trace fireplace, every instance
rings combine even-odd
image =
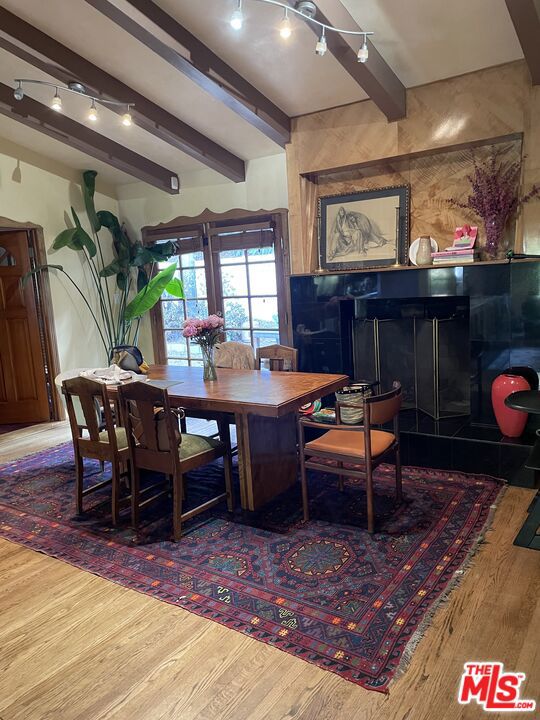
[[[445,298],[369,299],[355,301],[355,311],[352,324],[353,346],[353,372],[356,379],[376,379],[384,389],[390,387],[393,380],[400,380],[403,389],[404,407],[421,410],[436,420],[449,417],[470,415],[470,381],[469,298],[465,297]]]
[[[513,365],[528,365],[540,370],[540,263],[533,261],[476,263],[467,266],[414,268],[364,272],[293,276],[290,280],[294,345],[299,349],[299,369],[308,372],[342,372],[357,380],[380,379],[383,391],[395,379],[399,379],[404,387],[405,407],[401,417],[402,441],[405,462],[423,466],[492,474],[512,479],[529,454],[538,426],[538,416],[531,416],[524,437],[514,440],[502,438],[496,424],[491,404],[491,383],[504,369]]]

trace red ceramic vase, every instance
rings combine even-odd
[[[498,425],[503,435],[509,437],[520,437],[524,430],[528,417],[527,413],[515,410],[506,406],[504,402],[509,395],[517,391],[530,390],[530,385],[523,377],[516,375],[506,374],[502,373],[493,381],[491,395],[493,408]]]

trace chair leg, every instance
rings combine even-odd
[[[139,527],[140,515],[140,470],[134,465],[132,469],[131,482],[131,520],[132,526],[135,530]]]
[[[344,489],[344,479],[345,479],[344,475],[340,474],[339,477],[339,489],[342,493]],[[341,461],[337,461],[337,467],[339,468],[343,468],[343,462]]]
[[[303,513],[304,522],[309,522],[309,502],[307,482],[307,477],[305,465],[305,459],[304,455],[303,448],[300,448],[300,467],[301,483],[302,491]]]
[[[83,458],[76,450],[75,455],[75,465],[76,487],[76,514],[80,516],[83,512],[83,492],[84,470]]]
[[[121,473],[118,461],[113,460],[112,464],[112,522],[114,526],[118,525],[120,517],[119,505],[120,487],[120,481]]]
[[[173,475],[173,539],[176,543],[180,540],[182,531],[182,511],[183,489],[183,478],[182,473],[178,472]]]
[[[402,472],[401,459],[400,446],[399,443],[396,450],[395,459],[395,465],[396,487],[396,499],[397,503],[401,503],[403,498],[402,487]]]
[[[369,462],[366,467],[366,476],[367,508],[368,530],[370,534],[374,534],[374,508],[373,487],[372,466]]]

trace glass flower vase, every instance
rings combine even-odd
[[[207,346],[201,345],[203,361],[203,381],[213,381],[217,380],[217,375],[215,363],[214,358],[214,346]]]

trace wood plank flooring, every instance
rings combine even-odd
[[[490,533],[460,585],[438,612],[414,654],[409,668],[391,687],[389,696],[367,691],[311,665],[219,625],[8,542],[0,540],[0,720],[375,720],[464,720],[488,717],[478,706],[459,706],[455,698],[463,663],[468,660],[500,660],[510,669],[528,673],[522,696],[540,699],[540,553],[511,545],[534,492],[510,487],[501,501]],[[70,437],[65,423],[50,423],[0,436],[0,463],[52,445]],[[489,712],[490,720],[500,717]]]

